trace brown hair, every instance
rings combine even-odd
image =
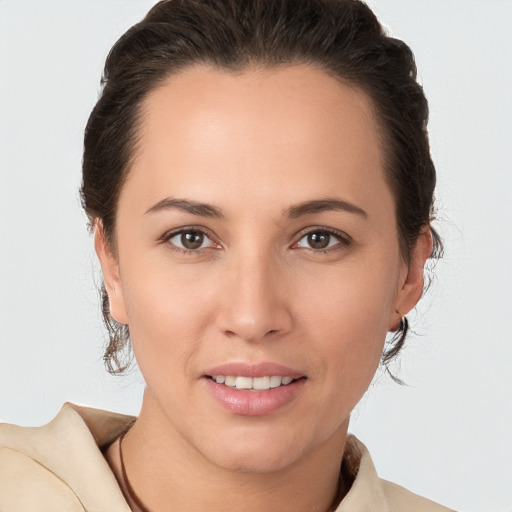
[[[397,222],[401,251],[406,262],[422,228],[430,226],[434,242],[433,257],[439,256],[442,249],[441,239],[431,226],[436,176],[430,154],[427,130],[428,104],[417,78],[414,55],[404,42],[388,36],[369,7],[360,0],[166,0],[156,4],[142,21],[130,28],[113,46],[106,61],[102,83],[102,93],[89,118],[85,132],[81,194],[83,206],[92,226],[99,220],[111,248],[115,250],[115,227],[117,202],[136,147],[140,107],[144,98],[166,78],[193,64],[204,63],[228,71],[239,71],[249,66],[272,67],[305,63],[313,64],[329,74],[366,92],[372,100],[383,138],[385,150],[387,178],[395,197]],[[119,356],[124,349],[129,349],[129,326],[119,324],[111,317],[106,289],[102,286],[103,315],[111,338],[104,359],[111,373],[122,372],[126,367]],[[383,354],[382,361],[387,366],[404,344],[408,323],[404,322]]]

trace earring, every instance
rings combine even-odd
[[[396,309],[395,308],[395,313],[400,317],[400,321],[398,327],[392,332],[396,332],[395,338],[397,334],[398,335],[405,337],[409,327],[409,323],[407,318],[406,315],[401,315],[401,313]]]
[[[405,315],[401,317],[399,326],[397,330],[397,332],[400,332],[404,334],[404,336],[407,332],[409,327],[409,323],[407,318]]]
[[[407,317],[405,316],[401,316],[399,325],[395,331],[390,341],[390,348],[384,351],[382,355],[381,361],[385,366],[387,371],[395,382],[403,383],[401,380],[391,374],[387,366],[397,355],[405,344],[406,338],[409,328],[409,323]],[[400,314],[397,310],[397,314],[401,315]]]

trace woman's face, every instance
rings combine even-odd
[[[237,74],[199,66],[173,76],[146,97],[134,163],[120,195],[116,228],[117,256],[108,255],[99,230],[96,241],[110,297],[112,314],[118,321],[129,325],[135,355],[147,385],[143,410],[146,422],[163,428],[183,446],[218,466],[244,471],[272,471],[287,466],[326,447],[343,444],[350,413],[367,388],[378,365],[387,331],[397,327],[400,316],[411,309],[421,294],[421,270],[428,251],[428,240],[409,266],[400,256],[393,197],[383,172],[383,154],[371,104],[366,94],[347,86],[309,65],[269,70],[250,70]]]

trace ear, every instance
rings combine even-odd
[[[128,324],[128,318],[120,278],[118,261],[109,244],[105,236],[101,221],[95,222],[94,239],[95,250],[101,265],[105,285],[109,299],[110,314],[119,324]]]
[[[429,226],[425,226],[421,231],[412,252],[409,264],[405,266],[404,270],[400,278],[400,287],[394,302],[394,310],[390,316],[389,330],[393,331],[397,330],[401,318],[411,311],[415,306],[421,297],[423,292],[424,284],[423,272],[426,261],[430,256],[432,252],[433,242]]]

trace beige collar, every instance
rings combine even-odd
[[[69,486],[88,512],[103,512],[107,510],[113,512],[131,512],[110,469],[99,448],[104,446],[134,422],[132,417],[95,409],[80,407],[67,402],[56,417],[49,423],[41,427],[21,427],[14,425],[1,425],[1,445],[24,454],[31,458]]]
[[[98,512],[108,510],[112,512],[126,512],[130,511],[117,482],[100,450],[110,443],[133,423],[134,417],[66,403],[56,417],[44,427],[20,427],[13,425],[1,425],[1,442],[3,446],[22,453],[36,461],[68,485],[88,512]],[[350,490],[336,510],[338,512],[390,512],[382,485],[366,447],[354,435],[348,435],[344,461],[351,473],[358,474]]]

